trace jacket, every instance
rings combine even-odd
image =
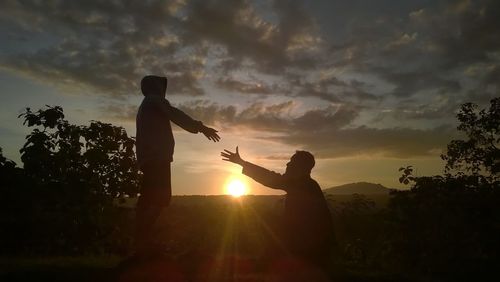
[[[136,154],[139,168],[142,168],[145,163],[149,161],[173,161],[175,143],[170,122],[171,121],[187,131],[193,133],[198,133],[201,129],[203,125],[201,121],[194,120],[182,111],[172,106],[164,97],[164,90],[158,89],[151,87],[155,92],[144,92],[144,84],[143,91],[145,96],[138,110],[136,121]],[[166,78],[157,77],[149,82],[153,83],[157,80],[165,79],[164,80],[166,90]]]

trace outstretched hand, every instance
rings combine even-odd
[[[207,138],[207,139],[211,140],[215,142],[217,142],[221,139],[219,135],[217,133],[218,131],[214,129],[209,127],[203,126],[201,130],[199,131],[202,132]]]
[[[236,148],[236,152],[234,152],[234,153],[228,150],[224,149],[223,153],[222,151],[220,155],[224,158],[222,160],[231,162],[242,165],[244,161],[240,156],[239,154],[238,145]]]

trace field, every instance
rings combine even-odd
[[[158,241],[164,245],[166,256],[162,260],[143,272],[160,273],[170,268],[168,279],[176,281],[279,281],[269,273],[276,273],[276,268],[298,267],[292,262],[276,261],[276,254],[285,252],[275,230],[280,226],[281,213],[283,209],[283,196],[246,196],[238,198],[227,196],[174,196],[170,207],[162,215],[157,225],[158,231]],[[104,254],[100,256],[54,257],[9,257],[0,260],[0,277],[2,281],[91,281],[108,280],[116,277],[116,266],[123,257]],[[378,195],[368,198],[345,195],[333,196],[329,195],[328,199],[334,215],[344,212],[347,207],[360,203],[372,210],[385,206],[388,196]],[[348,281],[378,281],[382,276],[386,280],[392,280],[391,276],[370,273],[350,272]],[[338,230],[340,239],[344,241],[350,228],[339,222]],[[130,224],[133,224],[133,201],[124,204],[124,210],[130,213]],[[159,278],[143,277],[138,280],[154,280]]]

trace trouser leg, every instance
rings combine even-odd
[[[148,253],[156,251],[155,246],[156,237],[155,230],[155,225],[161,213],[169,204],[171,199],[170,168],[170,163],[151,164],[143,169],[144,175],[143,183],[141,189],[141,195],[137,203],[136,210],[135,247],[136,253]]]

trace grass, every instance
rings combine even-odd
[[[78,257],[5,257],[0,258],[0,281],[93,281],[109,281],[109,278],[113,275],[112,270],[121,259],[116,256],[80,256]]]
[[[282,196],[248,196],[236,199],[226,196],[175,196],[170,207],[159,220],[159,235],[169,247],[171,252],[180,258],[173,264],[167,260],[150,266],[154,269],[141,272],[144,273],[157,273],[176,265],[181,265],[184,273],[188,273],[191,278],[199,275],[201,266],[206,265],[210,259],[219,256],[224,260],[236,255],[250,261],[254,267],[252,271],[235,277],[230,270],[234,262],[224,263],[219,268],[219,276],[215,279],[198,278],[194,281],[272,281],[265,272],[265,267],[259,266],[259,259],[263,256],[270,245],[273,232],[272,227],[280,221],[279,212],[283,207]],[[116,272],[115,268],[123,258],[117,256],[102,256],[50,257],[0,257],[0,281],[115,281]],[[366,273],[350,274],[346,281],[397,281],[397,279],[380,279],[379,275],[370,276]],[[334,206],[341,206],[354,198],[349,195],[330,196]],[[369,197],[379,207],[384,207],[387,201],[387,196]],[[133,281],[155,281],[154,278],[144,278]]]
[[[204,266],[210,265],[210,269],[203,269],[199,272],[187,272],[180,267],[183,263],[182,261],[172,260],[153,261],[140,267],[127,269],[126,275],[120,276],[116,267],[122,258],[115,256],[81,256],[79,257],[48,257],[26,258],[19,257],[0,258],[0,281],[72,281],[79,282],[90,281],[95,282],[102,281],[133,282],[131,281],[152,282],[173,281],[216,282],[237,281],[242,282],[273,281],[313,281],[303,272],[297,271],[296,267],[287,269],[281,273],[286,280],[275,275],[259,271],[249,271],[240,265],[231,271],[228,266],[234,267],[235,262],[227,263],[232,258],[219,258]],[[397,277],[385,276],[362,273],[349,273],[338,277],[339,281],[373,282],[384,281],[408,281]],[[224,260],[224,266],[216,265]],[[319,277],[319,281],[329,281]],[[298,278],[301,274],[304,279]]]

